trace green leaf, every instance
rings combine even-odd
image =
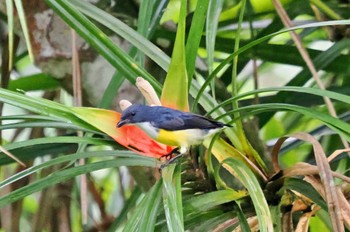
[[[314,5],[329,17],[332,19],[338,20],[342,19],[342,16],[337,13],[331,8],[327,5],[321,1],[319,0],[310,0],[310,3]]]
[[[15,149],[14,149],[10,152],[16,157],[22,161],[33,161],[35,158],[49,155],[52,157],[56,157],[54,156],[70,153],[76,151],[78,145],[73,142],[74,143],[47,143],[34,145],[27,147],[22,147]],[[1,154],[0,152],[0,165],[4,165],[9,164],[14,162],[14,160],[7,156]]]
[[[127,157],[111,159],[107,160],[69,168],[65,169],[55,172],[21,188],[11,192],[10,193],[0,197],[0,208],[5,206],[22,198],[36,192],[53,185],[58,183],[63,182],[76,176],[90,172],[102,169],[124,166],[147,166],[151,167],[154,166],[154,160],[150,158],[148,159],[136,155],[133,157]],[[85,158],[93,156],[97,156],[105,152],[91,152],[87,153],[79,153],[69,156],[58,157],[55,161],[58,162],[57,159],[62,158],[59,162],[62,162],[62,159],[66,158],[65,161],[71,161],[76,160],[81,158]],[[53,164],[49,161],[45,163],[39,168],[44,168]],[[114,155],[118,155],[118,152],[114,151]],[[109,156],[111,153],[109,150]]]
[[[89,129],[82,127],[77,126],[73,124],[64,122],[41,121],[40,121],[37,121],[33,122],[23,122],[7,124],[0,125],[0,130],[14,129],[23,128],[53,128],[70,129],[83,131],[88,132],[97,133],[102,134],[95,130]]]
[[[310,224],[309,231],[311,232],[328,231],[332,231],[332,228],[330,220],[328,213],[324,210],[320,210],[316,215],[315,217],[311,217],[310,220]]]
[[[107,231],[110,232],[115,232],[121,226],[122,222],[126,220],[129,212],[130,212],[131,209],[133,209],[142,193],[140,187],[136,186],[134,190],[132,191],[131,195],[128,199],[121,213],[117,216],[115,220],[108,229]]]
[[[314,62],[315,66],[319,69],[329,72],[348,74],[350,73],[350,67],[345,64],[350,63],[350,56],[342,54],[343,49],[349,46],[350,40],[344,39],[325,51],[322,51],[314,49],[307,49],[307,51]],[[268,62],[272,62],[276,63],[293,65],[297,66],[304,67],[305,63],[300,57],[300,55],[296,47],[294,46],[283,44],[260,44],[253,49],[249,49],[247,52],[242,54],[242,57],[247,58],[255,57]],[[315,58],[319,56],[324,58],[324,62],[316,61],[321,58]],[[277,53],[273,53],[270,51],[280,51]],[[223,50],[228,48],[223,48]]]
[[[73,122],[76,118],[72,113],[69,107],[60,104],[55,102],[40,98],[36,98],[27,96],[23,94],[18,93],[1,88],[0,89],[0,101],[18,107],[29,110],[29,111],[47,116],[54,117],[68,121],[72,120]]]
[[[102,151],[98,152],[91,152],[77,153],[69,155],[61,156],[50,160],[35,166],[30,167],[22,171],[15,174],[4,180],[0,182],[0,188],[1,188],[9,184],[19,180],[29,175],[39,171],[45,168],[51,167],[51,166],[64,163],[75,161],[81,158],[90,158],[95,156],[99,156],[101,158],[112,156],[117,156],[120,158],[129,158],[138,157],[138,155],[132,152],[128,151]],[[142,159],[145,157],[139,157]]]
[[[255,11],[255,12],[259,13],[264,12],[268,12],[275,9],[275,8],[272,1],[268,0],[252,0],[251,3]],[[281,2],[283,5],[287,5],[287,3],[291,2],[291,0],[281,0]]]
[[[322,197],[320,195],[312,186],[312,185],[300,179],[294,178],[289,178],[285,180],[284,184],[284,188],[296,191],[309,198],[323,209],[328,212],[328,208],[326,203]]]
[[[282,231],[283,221],[281,219],[283,215],[282,216],[281,210],[283,210],[282,207],[280,207],[281,204],[272,206],[270,206],[271,216],[272,214],[272,219],[274,223],[274,227],[275,231]],[[281,199],[280,204],[282,201]]]
[[[309,117],[320,120],[330,128],[335,131],[342,135],[350,142],[350,137],[349,133],[350,129],[350,125],[342,120],[335,118],[326,113],[325,113],[312,109],[295,105],[274,103],[270,104],[264,104],[256,105],[252,106],[242,107],[236,110],[233,110],[227,113],[229,114],[235,111],[248,111],[252,114],[260,113],[264,112],[275,111],[287,110],[294,111]]]
[[[260,232],[267,232],[265,231],[273,232],[273,223],[271,220],[271,214],[263,192],[260,186],[258,181],[253,173],[246,164],[242,161],[238,159],[229,158],[224,160],[222,164],[225,165],[229,165],[235,172],[236,177],[238,178],[247,189],[251,198],[253,202],[257,217],[258,217]]]
[[[169,2],[162,17],[160,21],[160,24],[162,24],[166,22],[166,21],[170,21],[170,20],[176,23],[180,20],[179,17],[180,8],[181,0],[170,0],[167,2]]]
[[[29,57],[32,63],[33,61],[34,63],[34,57],[31,45],[29,33],[27,25],[27,23],[24,10],[22,3],[22,0],[14,0],[15,5],[17,10],[17,12],[21,26],[25,40],[28,51]]]
[[[192,84],[192,77],[194,74],[196,65],[196,61],[198,50],[203,33],[203,29],[206,17],[206,13],[208,8],[209,2],[209,0],[200,0],[202,1],[197,1],[196,9],[195,9],[193,17],[191,26],[189,32],[186,44],[186,65],[188,76],[188,82]]]
[[[240,223],[241,231],[246,232],[250,232],[251,230],[247,221],[247,219],[242,210],[240,205],[237,202],[235,205],[236,212],[237,210],[238,218]]]
[[[192,197],[184,202],[184,214],[187,218],[191,213],[196,213],[200,211],[206,211],[216,206],[237,200],[247,196],[247,192],[245,191],[236,191],[229,189],[225,190],[222,190],[206,193],[202,195]]]
[[[162,182],[160,179],[151,190],[150,190],[148,198],[144,205],[140,206],[145,209],[141,217],[140,226],[140,231],[153,231],[155,227],[157,216],[157,215],[161,201],[161,197],[162,191],[161,193]]]
[[[31,120],[29,121],[38,120],[54,121],[58,120],[57,119],[47,116],[37,115],[26,114],[22,115],[14,115],[0,116],[0,120]]]
[[[159,65],[166,70],[168,67],[170,62],[170,58],[161,50],[147,39],[145,38],[153,33],[155,27],[158,26],[157,24],[161,10],[164,6],[164,3],[159,4],[157,10],[153,15],[148,12],[143,12],[149,17],[153,16],[151,26],[147,25],[147,35],[148,36],[144,37],[139,34],[120,20],[119,19],[89,3],[74,0],[70,2],[78,9],[86,15],[100,23],[108,28],[126,40],[132,43],[133,47],[130,49],[128,54],[133,58],[137,53],[137,49],[138,49],[146,54]],[[123,82],[124,78],[123,73],[117,71],[113,76],[105,91],[100,104],[99,103],[99,107],[104,108],[109,108],[111,103],[118,91],[117,91]],[[138,20],[139,27],[146,27],[146,21]],[[141,5],[143,4],[153,6],[156,4],[147,4],[147,1],[142,1]],[[143,63],[139,63],[140,65]]]
[[[176,165],[172,164],[162,169],[163,185],[163,197],[164,209],[169,232],[170,231],[184,231],[183,212],[182,208],[181,179],[181,172],[180,174],[181,169],[180,165]]]
[[[137,210],[134,213],[129,219],[123,231],[128,231],[132,232],[137,231],[143,232],[144,231],[154,231],[154,229],[161,200],[161,196],[162,192],[161,190],[162,184],[162,180],[159,180],[148,192],[144,197],[140,203],[136,206]]]
[[[51,90],[56,88],[60,86],[59,81],[48,75],[43,73],[38,73],[40,74],[35,74],[28,76],[22,77],[18,79],[14,80],[10,80],[8,88],[10,90],[16,91],[15,90],[25,91],[46,90]]]
[[[319,88],[300,87],[296,86],[285,86],[281,87],[277,87],[263,88],[251,91],[246,92],[232,97],[226,100],[214,107],[209,111],[208,111],[207,115],[210,115],[217,110],[229,104],[233,101],[245,98],[249,96],[253,96],[260,93],[279,92],[287,92],[285,95],[290,95],[288,92],[297,92],[301,93],[314,95],[322,97],[326,96],[334,100],[337,100],[341,102],[349,104],[350,102],[350,97],[344,94],[339,93],[332,91],[319,89]]]
[[[104,11],[89,3],[83,2],[76,0],[72,0],[71,3],[73,5],[82,12],[91,18],[97,21],[105,26],[129,42],[143,52],[155,62],[164,70],[168,69],[170,63],[170,59],[168,55],[167,55],[155,45],[144,37],[139,34],[120,20],[116,18]],[[155,83],[149,80],[152,85],[155,88],[159,87],[159,83]]]
[[[127,53],[120,48],[115,45],[112,40],[108,37],[98,28],[72,5],[70,1],[64,0],[45,0],[48,4],[56,13],[60,15],[63,20],[69,25],[83,38],[92,46],[103,56],[115,67],[121,72],[125,75],[125,76],[130,82],[135,83],[136,77],[141,76],[151,83],[156,91],[160,92],[161,88],[159,82],[152,77],[144,68],[136,64]],[[81,3],[84,5],[87,3]],[[77,4],[77,1],[74,3]]]
[[[208,71],[209,75],[213,71],[214,67],[214,62],[215,42],[219,18],[223,5],[224,0],[211,0],[210,2],[209,0],[209,5],[207,13],[206,28],[206,43],[207,59]],[[215,80],[214,78],[211,82],[211,88],[212,94],[215,100]]]
[[[39,138],[22,141],[10,143],[3,146],[6,150],[10,150],[32,146],[41,144],[68,143],[83,143],[99,145],[103,145],[107,144],[105,139],[93,138],[84,137],[72,136],[59,136],[57,137],[49,137]]]
[[[232,61],[233,58],[253,47],[275,36],[291,31],[308,28],[319,27],[331,25],[346,25],[350,24],[350,20],[336,20],[334,21],[326,21],[319,23],[314,23],[306,24],[282,30],[279,31],[262,37],[251,42],[245,45],[235,52],[234,52],[230,55],[218,65],[215,69],[206,80],[200,88],[197,95],[195,95],[195,100],[193,104],[192,108],[196,107],[196,106],[201,98],[205,90],[210,83],[213,78]]]
[[[194,232],[211,231],[215,231],[215,229],[217,229],[221,226],[230,221],[235,220],[235,216],[234,213],[230,212],[212,211],[204,215],[200,215],[192,223],[191,225],[189,221],[189,228]],[[234,231],[232,227],[231,227],[227,229],[230,231]],[[223,230],[226,231],[228,230]]]
[[[214,98],[207,93],[204,93],[200,95],[202,96],[199,100],[199,102],[206,111],[209,111],[219,104]],[[224,131],[226,135],[230,140],[234,146],[235,147],[239,150],[242,150],[242,144],[235,132],[232,130],[226,130]],[[192,87],[190,90],[190,92],[192,96],[196,96],[198,95],[200,90],[200,86],[197,82],[193,81],[192,82]],[[223,108],[219,108],[217,112],[214,112],[212,116],[214,117],[218,117],[221,115],[225,114],[226,112]],[[222,120],[225,123],[231,123],[232,121],[231,117],[227,116],[223,117]],[[192,110],[193,108],[194,104],[193,106],[192,104]]]
[[[186,0],[181,0],[181,6],[180,11],[179,22],[176,36],[175,43],[173,50],[171,62],[169,68],[163,88],[161,99],[162,104],[165,106],[185,111],[189,111],[188,100],[188,80],[186,66],[185,38],[186,28],[186,15],[187,11],[186,4]]]
[[[242,149],[241,149],[249,159],[254,161],[256,163],[262,168],[263,172],[267,173],[268,171],[266,165],[259,154],[257,152],[249,142],[245,134],[242,121],[240,120],[240,116],[239,112],[233,113],[233,118],[237,118],[235,125],[236,127],[231,129],[236,133],[240,141],[241,141]],[[241,7],[238,23],[238,27],[236,31],[235,41],[234,48],[234,52],[239,51],[240,42],[240,38],[243,20],[245,10],[246,6],[246,0],[240,1]],[[238,94],[237,71],[238,60],[238,56],[234,56],[232,64],[232,76],[231,81],[232,95],[234,96]],[[239,107],[237,101],[233,101],[231,106],[235,109]]]
[[[155,0],[145,0],[140,2],[140,7],[138,19],[137,31],[138,33],[146,38],[148,37],[149,32],[149,28],[152,17],[154,4],[155,4]],[[144,55],[139,52],[136,58],[138,61],[139,65],[143,65],[144,63]]]
[[[344,50],[345,49],[349,46],[350,40],[346,39],[345,39],[341,41],[337,43],[336,43],[326,51],[320,54],[314,58],[313,62],[315,66],[318,70],[322,69],[327,66],[332,62],[338,57],[339,57]],[[290,86],[301,86],[305,84],[309,79],[311,75],[309,69],[303,69],[300,73],[291,80],[287,85]],[[274,101],[279,102],[284,101],[288,96],[289,95],[285,93],[281,93],[276,96]],[[267,114],[262,117],[261,116],[260,123],[262,127],[273,115],[274,114]]]

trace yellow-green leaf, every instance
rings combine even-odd
[[[179,22],[173,52],[171,61],[170,65],[163,88],[161,99],[162,104],[165,106],[185,111],[189,111],[188,100],[188,81],[186,65],[185,48],[185,30],[186,6],[186,0],[181,0],[181,4]]]

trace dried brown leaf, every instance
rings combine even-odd
[[[282,137],[278,139],[273,148],[271,153],[272,161],[275,173],[279,172],[280,170],[280,168],[278,160],[279,151],[282,145],[288,138],[289,137]]]
[[[218,225],[212,232],[219,232],[224,231],[229,227],[238,223],[239,221],[237,217],[227,220],[224,222]]]
[[[320,208],[321,207],[317,206],[313,208],[311,212],[305,213],[300,217],[296,228],[295,231],[296,232],[308,232],[310,218],[316,214],[316,213]]]
[[[337,188],[337,192],[338,194],[341,207],[341,213],[343,217],[344,222],[349,229],[350,227],[350,206],[349,202],[344,195],[340,188]]]
[[[296,133],[289,136],[301,140],[306,141],[312,144],[315,156],[316,162],[319,172],[318,172],[321,179],[321,184],[319,187],[316,183],[313,183],[313,186],[318,189],[320,193],[324,190],[324,198],[327,204],[334,231],[344,232],[343,219],[340,213],[340,205],[337,192],[335,183],[333,178],[333,174],[329,164],[327,158],[321,145],[314,137],[306,133]],[[275,157],[274,160],[278,165],[278,158],[277,154],[280,148],[282,143],[287,139],[284,137],[277,142],[272,155]],[[312,177],[305,176],[306,180],[307,179]]]
[[[313,165],[304,162],[301,162],[297,163],[291,167],[287,168],[283,171],[283,177],[302,176],[314,175],[318,175],[320,171],[319,170],[317,166]],[[332,171],[333,178],[334,177],[336,177],[350,183],[350,178],[346,176],[336,172]]]
[[[78,52],[76,32],[72,29],[71,30],[72,53],[72,74],[73,96],[74,106],[78,106],[78,107],[82,106],[82,84],[80,66],[79,52]],[[82,222],[85,226],[86,225],[88,220],[88,202],[87,195],[88,197],[87,186],[87,179],[85,174],[80,175],[80,197],[82,217]],[[79,161],[79,165],[84,165],[85,163],[85,159],[80,159]],[[81,137],[83,136],[82,132],[78,132],[78,136]]]
[[[306,213],[304,214],[299,218],[297,226],[295,230],[295,232],[307,232],[308,230],[309,225],[309,221],[311,216],[309,213]]]
[[[310,205],[306,204],[305,203],[303,200],[299,199],[298,199],[294,201],[293,204],[291,212],[292,214],[296,212],[306,210],[309,206]]]
[[[319,173],[323,187],[325,191],[325,198],[333,226],[334,231],[340,231],[340,232],[344,231],[343,220],[342,216],[343,215],[339,214],[340,209],[340,205],[336,189],[336,187],[328,161],[323,149],[320,143],[312,136],[308,134],[304,133],[297,133],[293,135],[293,137],[310,142],[313,146],[313,148],[317,165],[319,168]]]
[[[328,158],[328,162],[330,162],[339,155],[345,152],[350,152],[350,149],[341,149],[334,151]]]
[[[292,215],[290,211],[289,211],[285,213],[284,213],[282,217],[282,231],[285,232],[289,232],[294,230],[293,227],[294,229],[292,221]]]
[[[258,220],[257,216],[253,216],[248,218],[247,217],[248,226],[249,224],[250,231],[254,232],[255,231],[259,231],[259,227]],[[232,231],[234,232],[241,232],[242,230],[240,226],[239,226]]]
[[[311,184],[314,188],[320,195],[324,200],[325,198],[325,192],[324,187],[321,182],[319,178],[317,178],[314,176],[306,176],[305,175],[304,180],[307,182]]]
[[[19,164],[24,167],[26,167],[26,166],[21,160],[16,157],[11,153],[5,149],[1,146],[0,147],[0,151],[2,152],[9,157],[14,160]]]

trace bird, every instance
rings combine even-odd
[[[178,152],[178,155],[169,160],[168,164],[169,164],[186,153],[190,146],[200,144],[205,140],[227,127],[231,127],[231,125],[212,120],[203,116],[196,114],[182,111],[162,106],[151,106],[139,104],[132,104],[122,112],[121,119],[117,124],[117,128],[127,125],[134,125],[140,128],[153,139],[165,145],[175,146],[176,148],[169,153],[164,155],[164,156],[168,157]]]

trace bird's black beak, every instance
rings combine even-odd
[[[129,123],[129,120],[127,119],[123,119],[125,120],[122,120],[117,123],[117,127],[119,128]]]

